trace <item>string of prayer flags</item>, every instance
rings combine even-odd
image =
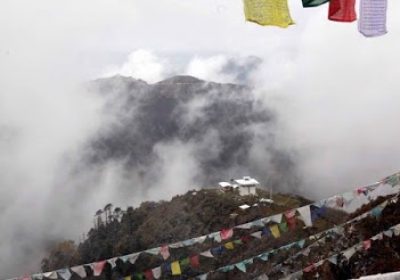
[[[324,4],[328,2],[330,0],[302,0],[303,7],[305,8],[312,7],[316,7]]]
[[[226,240],[231,238],[233,235],[233,229],[223,229],[222,231],[221,229],[220,235],[222,240]]]
[[[245,17],[247,21],[253,22],[264,26],[268,25],[281,27],[286,28],[294,23],[290,15],[287,0],[244,0],[244,7]]]
[[[328,18],[333,21],[344,22],[352,22],[356,20],[357,18],[355,10],[355,0],[330,0],[329,3],[329,11]]]
[[[177,275],[181,275],[181,268],[179,262],[180,261],[176,261],[171,263],[171,267],[172,275],[176,276]]]
[[[106,264],[106,261],[102,261],[94,263],[91,266],[91,267],[93,271],[93,275],[96,276],[100,276]]]

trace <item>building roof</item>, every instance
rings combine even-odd
[[[241,179],[234,180],[236,183],[242,186],[248,186],[259,185],[260,183],[256,180],[248,176],[245,176]]]
[[[228,182],[220,182],[217,184],[221,187],[232,187],[232,184]]]

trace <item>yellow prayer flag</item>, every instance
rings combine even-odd
[[[272,234],[275,238],[279,238],[280,237],[280,233],[278,225],[272,225],[274,226],[270,226],[270,230]]]
[[[252,22],[262,25],[271,25],[286,28],[290,25],[294,24],[289,11],[287,0],[244,0],[244,9],[246,20]]]
[[[234,246],[233,242],[227,242],[229,243],[225,243],[225,245],[224,245],[226,249],[231,250],[235,249],[234,248]]]
[[[131,276],[126,276],[128,277],[124,277],[124,280],[131,280]]]
[[[172,262],[171,265],[172,275],[181,275],[181,270],[180,266],[179,261],[174,261],[176,262]]]

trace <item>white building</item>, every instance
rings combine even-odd
[[[256,180],[248,176],[245,176],[241,179],[234,180],[239,189],[239,192],[241,196],[250,195],[256,195],[256,188],[261,184]]]

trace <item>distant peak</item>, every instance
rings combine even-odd
[[[159,82],[156,84],[190,84],[199,83],[203,83],[204,81],[199,79],[192,76],[184,75],[177,75]]]

